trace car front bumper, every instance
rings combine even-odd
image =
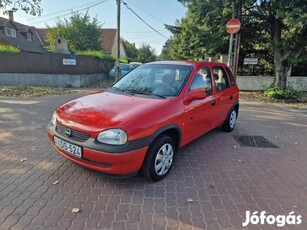
[[[103,151],[102,148],[95,148],[95,144],[93,140],[94,139],[90,140],[91,144],[86,146],[82,143],[78,143],[68,139],[56,133],[54,127],[48,127],[47,132],[52,145],[56,151],[69,160],[75,163],[84,167],[104,173],[111,174],[119,176],[123,176],[137,173],[140,169],[143,163],[148,147],[145,142],[144,146],[136,145],[133,147],[129,146],[125,152],[123,147],[120,148],[120,152],[112,151]],[[54,135],[70,143],[80,146],[82,149],[82,157],[80,158],[74,156],[55,146],[54,139]],[[112,146],[108,146],[107,150],[108,149],[112,150]]]

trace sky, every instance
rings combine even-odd
[[[125,5],[121,4],[121,37],[127,40],[131,43],[135,43],[137,48],[145,43],[150,45],[154,49],[156,54],[160,54],[163,45],[171,33],[165,29],[164,24],[174,25],[176,21],[185,16],[187,9],[180,3],[176,0],[121,0],[138,15],[142,18],[140,19],[128,9]],[[19,11],[15,13],[15,21],[28,25],[34,26],[38,28],[44,28],[47,26],[54,26],[59,17],[61,19],[68,18],[72,11],[81,10],[84,14],[88,8],[91,18],[96,17],[103,28],[116,28],[117,23],[116,10],[116,0],[43,0],[41,5],[43,12],[40,17],[34,17]],[[142,19],[154,29],[152,29],[141,20]]]

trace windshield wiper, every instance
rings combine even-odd
[[[140,90],[133,90],[129,91],[132,92],[134,94],[149,95],[151,95],[159,97],[165,99],[166,97],[162,95],[157,94],[144,91]]]
[[[130,95],[133,95],[133,93],[127,90],[121,89],[117,87],[112,87],[110,88],[121,92],[126,93]]]

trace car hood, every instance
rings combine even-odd
[[[61,124],[71,128],[84,131],[94,135],[103,130],[111,128],[122,128],[124,124],[136,119],[146,113],[147,114],[155,110],[159,110],[164,104],[168,104],[170,100],[166,99],[143,97],[118,94],[105,91],[99,93],[88,95],[64,104],[57,109],[58,120]]]

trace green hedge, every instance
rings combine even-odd
[[[101,51],[89,50],[85,50],[87,51],[78,51],[74,54],[79,55],[88,56],[97,58],[101,60],[103,60],[116,61],[116,57],[115,57],[112,55],[104,53]],[[123,63],[128,63],[128,60],[124,58],[121,58],[119,61]]]
[[[0,44],[0,53],[20,53],[20,49],[13,46],[9,45]]]
[[[265,87],[264,96],[275,99],[299,99],[303,97],[303,94],[304,96],[303,90],[294,89],[292,86],[288,86],[285,90],[283,90],[278,87]]]

